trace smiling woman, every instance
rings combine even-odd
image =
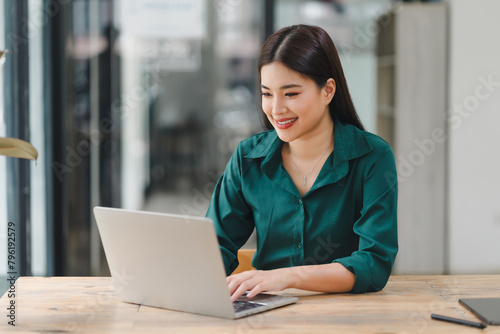
[[[378,291],[384,287],[390,275],[397,251],[397,185],[395,159],[391,147],[379,137],[364,130],[351,100],[337,52],[331,39],[323,29],[313,26],[299,25],[284,28],[269,37],[262,49],[258,64],[262,94],[262,108],[265,122],[269,131],[252,136],[239,144],[217,184],[207,214],[214,221],[227,274],[231,274],[238,264],[237,253],[255,228],[257,236],[257,248],[251,265],[257,269],[229,276],[227,280],[233,301],[249,290],[247,297],[252,297],[263,291],[281,290],[289,287],[326,292],[355,292]]]
[[[315,168],[320,162],[324,163],[326,159],[326,154],[331,152],[333,148],[333,121],[328,109],[329,103],[335,93],[335,81],[330,78],[320,89],[314,81],[288,68],[280,62],[273,62],[261,68],[262,96],[262,109],[269,122],[275,129],[281,140],[286,143],[282,152],[284,166],[294,181],[302,196],[310,189],[320,170]],[[301,147],[309,147],[301,153]]]

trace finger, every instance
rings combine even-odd
[[[246,289],[244,289],[238,288],[235,292],[234,291],[232,295],[231,293],[231,301],[234,302],[239,298],[245,293]]]
[[[244,282],[251,279],[255,277],[255,272],[244,272],[246,273],[242,273],[235,275],[233,275],[228,281],[228,287],[231,295],[232,294],[233,294],[236,289]]]
[[[243,273],[233,274],[226,277],[226,281],[229,283],[234,280],[236,280],[242,277],[246,272],[241,272]]]
[[[241,284],[238,281],[234,280],[233,280],[228,284],[228,288],[231,295],[234,293],[239,286]]]
[[[243,282],[242,282],[235,291],[231,294],[231,299],[233,303],[235,301],[240,297],[248,290],[253,289],[254,285],[255,285],[252,281],[248,280]]]
[[[265,290],[262,283],[258,284],[252,289],[247,293],[247,297],[249,298],[253,298],[254,297]]]
[[[228,283],[228,287],[230,294],[233,294],[235,290],[239,287],[241,283],[245,281],[245,279],[237,274],[230,279]]]

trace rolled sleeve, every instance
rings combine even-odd
[[[397,234],[397,183],[395,159],[391,148],[387,143],[385,149],[374,154],[368,159],[365,167],[363,191],[363,205],[360,218],[354,223],[353,230],[355,234],[359,236],[359,248],[348,257],[336,259],[334,262],[340,263],[356,275],[356,280],[352,292],[357,293],[382,290],[389,278],[398,249]]]

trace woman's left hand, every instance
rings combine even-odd
[[[284,289],[289,288],[292,281],[291,274],[287,268],[281,268],[283,269],[267,270],[252,270],[233,275],[227,277],[228,286],[230,291],[232,301],[235,301],[247,291],[249,291],[246,297],[251,298],[264,291],[280,291]]]

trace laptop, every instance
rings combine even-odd
[[[251,299],[242,296],[235,303],[231,302],[221,253],[212,221],[208,218],[100,207],[94,207],[94,213],[102,243],[118,298],[126,302],[230,319],[235,319],[294,303],[299,299],[297,297],[272,295],[263,293]]]

